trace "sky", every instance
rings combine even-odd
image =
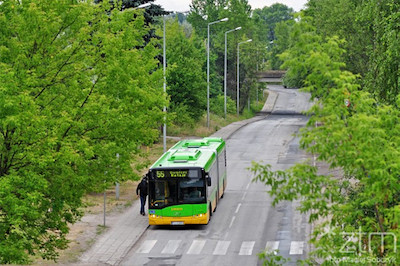
[[[292,8],[296,11],[300,11],[303,7],[304,9],[304,4],[307,3],[307,0],[248,0],[248,2],[252,8],[253,9],[258,8],[262,8],[265,6],[270,6],[275,3],[281,3],[287,5],[287,6]],[[154,3],[155,4],[161,5],[166,11],[178,11],[182,12],[185,11],[189,11],[190,7],[189,6],[191,2],[191,0],[155,0]]]

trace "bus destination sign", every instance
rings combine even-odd
[[[156,173],[156,177],[159,178],[184,178],[189,177],[189,171],[187,170],[157,170]]]

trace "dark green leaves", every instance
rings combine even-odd
[[[27,263],[30,255],[39,255],[46,259],[57,259],[57,250],[67,247],[68,224],[76,221],[80,217],[81,198],[86,192],[103,189],[104,183],[108,184],[134,177],[130,165],[131,156],[141,144],[152,144],[158,137],[158,128],[163,119],[162,106],[167,104],[162,91],[162,73],[155,58],[159,53],[154,40],[145,45],[143,37],[151,30],[144,25],[144,20],[139,11],[130,10],[106,12],[110,4],[96,5],[80,1],[4,1],[0,6],[0,209],[0,263]]]

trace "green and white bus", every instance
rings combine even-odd
[[[222,198],[227,184],[226,163],[226,146],[225,141],[221,138],[205,138],[194,140],[184,140],[177,143],[157,160],[151,167],[147,175],[149,184],[149,225],[175,225],[198,224],[208,224],[212,214],[215,210],[219,199]]]

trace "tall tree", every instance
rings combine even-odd
[[[257,9],[253,10],[252,18],[255,22],[257,35],[259,36],[259,39],[265,43],[268,43],[276,39],[275,34],[275,28],[278,23],[283,21],[292,20],[294,11],[286,5],[280,3],[276,3],[268,7],[264,7],[261,9]]]
[[[190,12],[188,16],[188,20],[201,37],[207,38],[207,29],[208,23],[224,18],[229,18],[228,22],[222,22],[211,26],[210,31],[210,79],[211,83],[210,88],[210,94],[212,98],[223,93],[224,57],[224,33],[237,27],[241,26],[242,30],[230,34],[228,40],[228,73],[227,80],[228,94],[234,99],[236,99],[236,64],[237,44],[240,40],[249,39],[253,31],[253,25],[250,18],[251,8],[247,1],[231,0],[210,1],[208,0],[193,0]],[[256,65],[248,66],[249,69]]]
[[[139,11],[111,11],[109,2],[95,6],[89,1],[68,1],[10,0],[0,3],[0,263],[27,264],[30,255],[39,255],[46,259],[57,259],[58,250],[67,247],[68,223],[73,223],[80,216],[81,198],[85,192],[101,188],[101,184],[115,182],[118,168],[119,178],[133,177],[130,165],[131,155],[141,143],[151,143],[158,138],[158,127],[162,120],[162,106],[166,104],[162,90],[162,74],[157,68],[157,62],[154,58],[159,52],[154,43],[144,44],[143,37],[149,32]],[[131,47],[143,47],[140,51]]]
[[[307,263],[313,264],[313,258],[322,258],[327,265],[340,263],[349,264],[360,262],[370,263],[378,260],[388,264],[396,263],[400,258],[396,241],[399,231],[400,207],[400,186],[399,177],[400,171],[399,150],[400,146],[399,125],[399,110],[392,105],[378,104],[371,94],[360,88],[358,76],[344,69],[342,42],[337,36],[324,38],[316,33],[314,27],[306,24],[311,22],[302,17],[297,23],[302,27],[296,44],[287,50],[284,64],[290,69],[306,70],[299,78],[307,91],[317,98],[317,102],[310,111],[311,117],[305,129],[301,133],[301,146],[314,155],[318,160],[327,163],[331,169],[338,168],[344,173],[339,176],[321,175],[318,169],[307,162],[295,166],[286,171],[271,171],[270,166],[255,164],[253,170],[257,175],[255,179],[263,182],[271,188],[270,193],[274,198],[274,204],[284,200],[301,200],[299,210],[310,215],[310,222],[317,222],[312,235],[312,243],[316,247]]]
[[[111,0],[111,9],[117,8],[121,11],[127,9],[135,9],[142,5],[146,4],[150,4],[149,6],[142,8],[145,21],[145,25],[150,28],[148,32],[144,37],[146,44],[153,38],[160,38],[155,35],[155,29],[150,26],[156,22],[156,18],[164,15],[168,15],[170,13],[164,10],[160,5],[154,4],[154,0]],[[99,3],[103,2],[103,0],[94,0],[95,3]],[[133,17],[135,16],[137,15],[133,15]]]
[[[201,118],[206,107],[206,80],[204,68],[205,63],[204,48],[193,30],[188,37],[186,35],[184,27],[180,25],[176,19],[168,19],[166,27],[166,39],[168,71],[167,72],[168,95],[170,96],[170,111],[177,113],[177,116],[181,122],[190,122],[181,120],[185,119],[195,121]],[[186,113],[188,117],[184,116]]]
[[[369,1],[359,1],[309,0],[306,13],[314,19],[314,25],[319,33],[324,36],[331,36],[336,35],[346,40],[341,46],[348,51],[344,56],[344,60],[348,70],[355,73],[359,73],[362,77],[362,88],[372,92],[378,100],[392,104],[396,104],[396,99],[400,91],[399,78],[400,74],[399,67],[399,53],[397,33],[399,25],[398,16],[400,12],[400,4],[396,0],[383,1],[379,0]]]

